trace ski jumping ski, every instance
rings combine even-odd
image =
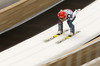
[[[81,31],[77,31],[74,35],[70,37],[71,36],[68,36],[59,41],[55,42],[58,44],[72,37]]]
[[[70,30],[68,29],[66,30],[62,33],[62,34],[58,35],[57,34],[48,39],[44,40],[44,42],[48,42],[54,39],[55,38],[56,38],[64,33]]]

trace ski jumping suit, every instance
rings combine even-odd
[[[62,10],[65,11],[67,13],[67,17],[66,18],[68,25],[70,28],[70,33],[71,31],[74,35],[75,33],[75,28],[73,24],[72,23],[76,17],[76,15],[78,12],[78,10],[75,10],[73,13],[73,11],[69,9],[64,9],[66,10]],[[62,22],[59,18],[58,23],[58,31],[60,31],[60,29],[63,33],[63,20]],[[58,14],[59,14],[59,13],[58,12]],[[68,17],[69,16],[71,17]]]

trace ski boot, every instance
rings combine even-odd
[[[70,33],[68,36],[71,37],[75,34],[71,32]]]
[[[60,30],[59,30],[57,34],[58,35],[60,35],[64,32]]]

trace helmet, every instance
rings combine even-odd
[[[64,11],[60,11],[58,15],[59,18],[66,18],[67,17],[67,13]]]

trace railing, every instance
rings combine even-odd
[[[5,7],[1,9],[0,8],[0,13],[2,13],[6,11],[15,7],[27,1],[28,0],[22,0],[18,1],[12,4]],[[4,5],[4,4],[3,3],[3,5]]]
[[[74,50],[69,53],[66,54],[53,61],[43,65],[44,66],[80,66],[85,63],[90,61],[100,56],[100,37],[97,38],[89,42],[78,48]]]
[[[40,14],[37,15],[41,14],[41,13],[38,12],[40,12],[52,6],[62,0],[20,0],[18,1],[17,2],[12,4],[7,7],[1,9],[0,12],[0,34],[1,34],[9,30],[22,24],[26,22],[25,20],[31,17],[36,15],[38,13]]]
[[[82,65],[83,66],[100,66],[100,57],[99,57],[95,59]]]

